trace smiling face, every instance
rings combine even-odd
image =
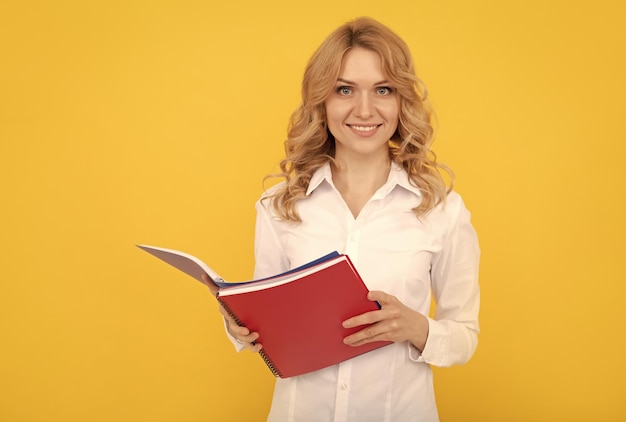
[[[380,155],[388,156],[388,141],[394,134],[398,126],[399,108],[399,101],[397,93],[383,74],[381,59],[377,53],[367,49],[358,47],[349,50],[343,58],[338,79],[334,90],[325,102],[325,106],[328,128],[335,139],[336,157],[355,155]]]

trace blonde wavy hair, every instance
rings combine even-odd
[[[278,217],[286,221],[301,222],[295,203],[305,198],[310,179],[315,171],[333,159],[335,151],[335,139],[327,128],[325,102],[335,87],[345,53],[352,48],[360,47],[376,52],[381,57],[383,72],[398,94],[400,107],[398,128],[389,141],[390,159],[404,168],[410,180],[423,194],[423,201],[412,211],[420,218],[445,199],[452,188],[454,175],[450,169],[437,162],[435,153],[430,149],[433,138],[432,112],[427,102],[427,91],[423,83],[416,75],[410,51],[404,41],[386,26],[371,18],[363,17],[349,22],[338,28],[326,38],[312,56],[306,67],[302,84],[302,103],[291,115],[285,147],[285,157],[280,163],[281,174],[273,175],[284,178],[285,183],[278,186],[271,196],[273,207]],[[442,177],[441,170],[450,176],[450,182],[448,187]]]

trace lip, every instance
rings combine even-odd
[[[368,137],[372,136],[377,133],[378,129],[383,125],[381,124],[347,124],[351,131],[353,133],[361,137]]]

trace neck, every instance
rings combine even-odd
[[[391,159],[386,155],[384,158],[361,160],[337,160],[331,164],[333,183],[344,199],[355,217],[359,214],[360,210],[376,191],[387,182],[391,164]]]
[[[336,184],[338,181],[350,183],[355,182],[360,186],[367,185],[377,185],[376,190],[386,182],[389,173],[391,161],[386,150],[384,154],[369,155],[365,156],[352,155],[348,157],[344,155],[336,155],[335,160],[331,162],[331,166],[333,174],[333,180]]]

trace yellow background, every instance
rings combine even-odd
[[[3,1],[0,12],[0,421],[261,421],[269,408],[273,379],[257,355],[235,353],[225,339],[213,299],[202,286],[132,246],[139,242],[181,249],[202,257],[230,281],[250,278],[253,267],[254,202],[262,190],[262,178],[277,168],[289,115],[297,105],[303,68],[310,54],[330,31],[352,17],[370,15],[389,25],[409,43],[438,115],[437,154],[458,173],[457,189],[465,198],[481,241],[482,332],[477,353],[467,366],[436,370],[436,387],[442,421],[625,421],[625,358],[624,182],[625,178],[626,14],[621,1],[371,1]]]

